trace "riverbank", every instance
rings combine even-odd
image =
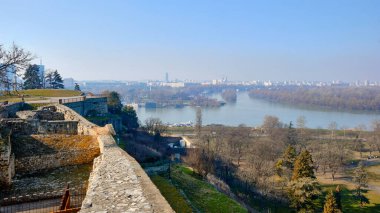
[[[253,127],[261,125],[265,116],[268,115],[272,115],[278,117],[282,122],[287,124],[292,120],[294,124],[299,116],[305,116],[306,120],[306,126],[309,128],[327,128],[331,122],[336,122],[338,128],[354,128],[360,125],[370,126],[372,121],[375,120],[380,119],[380,113],[360,112],[353,112],[324,110],[309,108],[302,108],[276,103],[274,103],[255,98],[250,98],[246,92],[237,93],[237,101],[234,103],[227,103],[223,106],[218,108],[202,108],[202,121],[203,125],[218,124],[229,126],[236,126],[243,124]],[[186,106],[182,108],[163,108],[155,109],[137,108],[136,112],[142,124],[148,117],[160,118],[165,123],[184,123],[190,121],[195,122],[196,112],[197,108],[195,107]]]

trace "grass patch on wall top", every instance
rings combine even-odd
[[[82,92],[80,91],[71,90],[59,89],[32,89],[30,90],[25,90],[19,91],[19,94],[24,95],[33,96],[52,97],[65,97],[80,96]]]

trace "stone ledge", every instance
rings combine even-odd
[[[111,135],[98,135],[99,145],[102,151],[102,155],[97,158],[94,162],[94,169],[90,176],[89,185],[86,197],[82,204],[82,208],[81,212],[97,212],[101,211],[112,212],[140,212],[144,213],[159,212],[174,212],[163,196],[151,181],[139,164],[123,150],[118,147]]]

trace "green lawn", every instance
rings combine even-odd
[[[150,177],[153,182],[159,189],[161,193],[166,199],[169,203],[175,212],[188,213],[194,212],[192,210],[192,209],[181,194],[179,190],[171,184],[169,180],[168,180],[163,177],[159,176],[155,175],[157,176]]]
[[[226,195],[218,191],[211,185],[205,181],[201,179],[198,175],[192,175],[192,172],[185,167],[176,165],[172,167],[171,174],[172,180],[175,186],[183,191],[186,196],[190,201],[192,206],[201,212],[220,213],[232,213],[249,212],[238,203],[230,198]]]

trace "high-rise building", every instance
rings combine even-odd
[[[12,90],[20,89],[17,87],[19,87],[17,83],[20,82],[20,81],[16,73],[16,67],[12,65],[8,67],[7,67],[5,71],[6,73],[7,74],[3,77],[6,78],[3,82],[1,82],[0,86],[0,90],[9,90],[14,89]]]
[[[165,82],[169,82],[169,76],[168,72],[166,72],[165,77]]]
[[[38,76],[40,77],[43,87],[45,87],[45,66],[41,64],[36,66],[38,66]]]

